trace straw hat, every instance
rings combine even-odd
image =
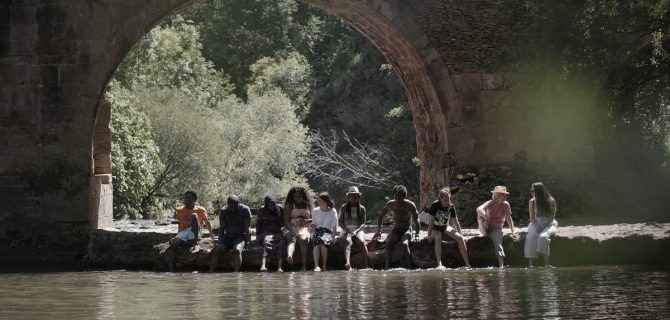
[[[509,192],[507,192],[507,190],[505,186],[497,186],[490,192],[492,193],[496,193],[509,194]]]
[[[351,194],[356,194],[360,195],[359,189],[355,186],[351,186],[346,194],[347,196]]]

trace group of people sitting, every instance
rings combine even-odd
[[[328,248],[338,240],[337,233],[339,228],[339,240],[346,241],[345,268],[351,269],[350,259],[352,246],[356,246],[361,254],[365,268],[369,267],[368,254],[364,230],[367,219],[366,209],[360,202],[361,194],[356,186],[351,186],[346,194],[348,201],[337,210],[331,197],[326,191],[318,194],[318,207],[314,206],[307,189],[296,186],[290,189],[283,205],[270,195],[264,198],[264,206],[257,211],[257,241],[264,247],[260,271],[267,271],[267,259],[276,259],[280,273],[284,261],[293,265],[293,256],[297,245],[301,252],[301,269],[305,272],[307,261],[307,248],[311,246],[315,272],[328,270]],[[419,240],[420,226],[416,204],[407,199],[407,189],[399,184],[393,188],[394,199],[387,202],[377,217],[377,230],[371,240],[376,241],[381,238],[381,227],[385,217],[390,213],[393,224],[385,239],[385,266],[389,268],[392,249],[397,243],[401,244],[407,267],[412,267],[409,242]],[[242,262],[242,253],[251,240],[250,223],[252,214],[249,207],[241,203],[237,196],[231,195],[219,213],[220,228],[217,245],[212,252],[210,271],[214,272],[218,268],[220,256],[230,250],[234,250],[234,269],[238,272]],[[525,246],[525,255],[529,260],[529,266],[533,266],[533,260],[542,257],[546,266],[549,262],[549,249],[550,237],[556,233],[556,202],[545,189],[541,182],[531,185],[532,198],[529,202],[529,223]],[[433,243],[438,268],[442,270],[442,236],[446,235],[456,241],[465,267],[470,267],[466,245],[449,187],[439,190],[439,199],[434,201],[428,211],[430,218],[428,223],[427,242]],[[491,192],[493,198],[476,208],[480,233],[491,238],[499,265],[503,267],[505,254],[502,243],[504,222],[508,224],[512,237],[516,238],[510,205],[506,200],[509,194],[505,186],[496,186]],[[184,206],[176,211],[175,218],[179,220],[179,233],[170,241],[169,262],[170,272],[174,267],[176,251],[179,246],[197,241],[203,234],[203,228],[215,237],[205,209],[197,204],[197,192],[190,190],[184,193]]]

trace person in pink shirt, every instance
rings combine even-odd
[[[493,242],[494,248],[499,265],[502,269],[504,265],[504,259],[505,255],[502,244],[503,240],[503,234],[502,229],[506,220],[511,230],[512,237],[515,236],[510,204],[506,200],[508,193],[505,186],[496,186],[492,192],[492,200],[487,201],[476,209],[478,216],[479,230],[483,236],[489,236]]]

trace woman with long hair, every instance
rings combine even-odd
[[[312,219],[313,204],[308,192],[304,187],[294,186],[289,191],[284,206],[284,215],[285,235],[288,244],[287,249],[287,257],[286,259],[289,264],[293,264],[293,254],[297,243],[300,249],[302,266],[301,270],[306,271],[307,253],[307,246],[310,236],[310,226]]]
[[[312,236],[313,256],[315,267],[314,271],[326,271],[327,269],[328,248],[333,241],[337,228],[337,213],[334,207],[334,203],[330,196],[327,192],[323,192],[318,195],[318,200],[319,206],[313,210],[313,225],[314,229]],[[322,261],[322,268],[319,267],[319,261],[320,257]]]
[[[366,225],[366,209],[360,202],[361,194],[356,186],[351,186],[346,194],[348,201],[340,207],[339,216],[339,224],[342,229],[347,242],[347,246],[345,250],[345,269],[350,269],[351,267],[350,259],[352,246],[354,243],[359,250],[363,259],[365,269],[367,269],[369,265],[367,248],[365,244],[365,234],[364,229]]]
[[[529,259],[529,267],[533,267],[533,259],[537,259],[540,255],[543,257],[545,266],[549,265],[550,248],[549,248],[551,236],[555,234],[557,230],[557,222],[555,221],[556,207],[555,199],[549,194],[541,182],[533,183],[530,190],[532,197],[529,201],[529,221],[528,232],[526,236],[524,252],[525,257]]]

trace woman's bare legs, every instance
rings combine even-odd
[[[267,260],[266,256],[263,256],[262,258],[262,262],[260,270],[261,272],[265,272],[267,271],[266,264],[266,260]]]
[[[442,261],[441,263],[442,251],[442,233],[443,232],[434,230],[432,233],[433,240],[434,244],[434,249],[435,255],[437,262],[437,268],[443,268]]]
[[[322,269],[323,271],[327,271],[328,250],[328,248],[324,245],[319,245],[321,256],[323,264]]]
[[[464,262],[465,267],[470,268],[471,266],[469,260],[467,249],[465,242],[464,237],[454,229],[449,232],[446,234],[458,243],[459,251]]]
[[[287,246],[287,262],[290,264],[294,263],[293,262],[293,255],[295,251],[295,247],[296,245],[294,241],[289,241],[288,245]]]
[[[319,267],[320,249],[321,245],[318,245],[313,247],[313,257],[315,268],[313,270],[317,272],[322,270]]]
[[[352,242],[354,242],[358,248],[363,258],[366,270],[369,266],[368,251],[366,246],[365,245],[365,234],[363,231],[359,231],[356,235],[356,238],[352,237]]]
[[[346,235],[347,246],[345,250],[345,269],[348,270],[351,268],[350,258],[352,245],[353,245],[353,237],[347,236]]]
[[[297,241],[301,254],[301,258],[302,266],[301,271],[306,271],[307,255],[307,246],[308,240],[307,236],[300,236]]]

